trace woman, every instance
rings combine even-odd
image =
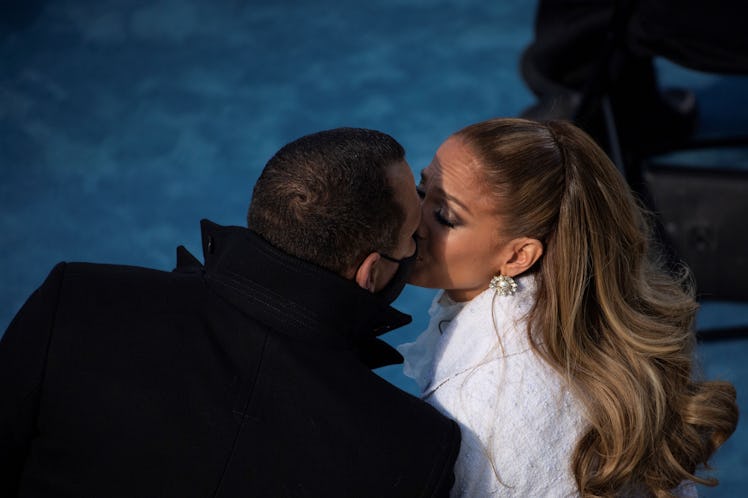
[[[736,428],[737,412],[734,387],[724,382],[697,382],[692,379],[693,321],[697,307],[684,272],[678,279],[662,270],[650,253],[648,227],[644,216],[621,176],[599,147],[580,129],[563,122],[538,123],[519,119],[495,119],[469,126],[447,139],[423,173],[418,191],[422,198],[422,223],[417,233],[419,257],[410,282],[418,286],[445,289],[434,300],[429,327],[414,343],[402,345],[406,374],[416,378],[426,400],[461,423],[463,439],[453,495],[468,496],[694,496],[696,483],[715,485],[716,481],[694,475]]]

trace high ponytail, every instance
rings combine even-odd
[[[570,463],[582,496],[610,496],[640,491],[656,496],[666,496],[684,480],[715,486],[716,480],[697,476],[717,448],[734,432],[738,419],[735,389],[727,382],[702,382],[695,380],[692,366],[695,341],[692,329],[697,306],[690,275],[684,266],[676,276],[664,269],[654,253],[646,211],[639,205],[624,180],[602,150],[583,131],[565,122],[538,123],[519,119],[495,119],[467,127],[456,134],[474,151],[503,210],[499,212],[506,237],[526,236],[542,241],[545,253],[532,269],[538,283],[536,303],[528,318],[528,333],[536,352],[565,378],[584,407],[589,426],[578,442]]]

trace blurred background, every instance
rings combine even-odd
[[[0,333],[58,260],[120,263],[172,270],[179,243],[200,257],[199,219],[206,218],[221,224],[243,225],[253,184],[268,158],[283,144],[310,132],[341,126],[371,127],[393,135],[406,147],[408,161],[416,173],[428,164],[436,148],[449,134],[470,123],[496,116],[516,116],[535,101],[518,72],[520,55],[533,36],[534,0],[455,1],[373,0],[368,2],[232,0],[101,0],[0,1],[0,265]],[[714,135],[748,129],[748,77],[696,72],[658,58],[656,66],[661,81],[694,90],[702,113],[698,133]],[[698,355],[705,376],[734,381],[743,411],[748,380],[748,340],[731,339],[699,343]],[[722,481],[717,489],[700,487],[701,496],[725,497],[742,495],[748,482],[748,429],[741,424],[736,434],[716,455],[713,474]],[[385,337],[393,344],[410,341],[427,325],[426,311],[435,293],[408,287],[395,306],[415,316],[412,324]],[[748,306],[738,301],[705,302],[698,319],[700,329],[748,324]],[[748,150],[735,149],[722,153],[697,156],[712,164],[748,169]],[[411,393],[416,387],[394,366],[378,370],[382,376]]]

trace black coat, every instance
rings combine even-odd
[[[204,267],[181,247],[176,271],[167,272],[135,267],[87,264],[59,264],[16,316],[0,344],[0,496],[100,497],[415,496],[446,495],[453,481],[452,467],[459,449],[459,428],[428,405],[387,383],[369,369],[399,358],[398,354],[375,336],[411,320],[352,282],[280,252],[246,228],[220,226],[203,221]]]

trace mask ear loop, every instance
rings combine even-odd
[[[379,253],[381,257],[387,260],[398,264],[402,264],[405,261],[413,259],[417,256],[418,248],[417,240],[415,235],[413,235],[412,239],[416,242],[415,244],[415,248],[414,252],[410,255],[399,259],[392,257],[384,253],[380,252]]]

